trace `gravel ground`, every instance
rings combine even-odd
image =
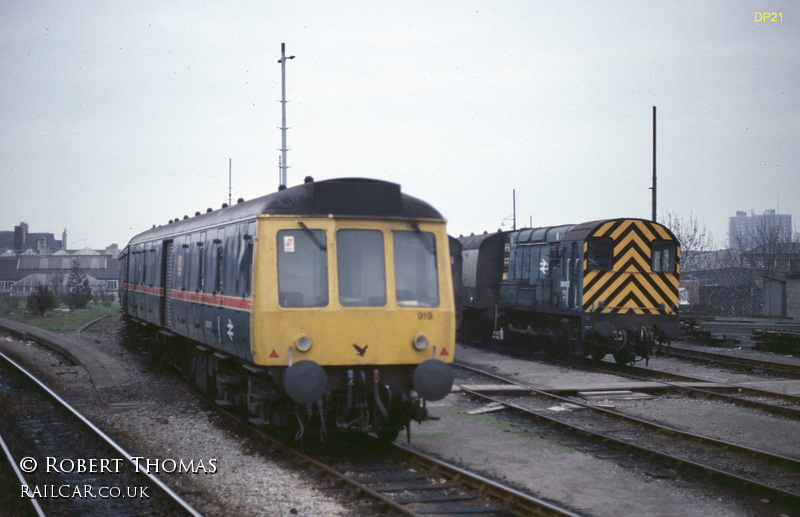
[[[297,468],[267,456],[268,452],[252,450],[248,442],[228,429],[213,410],[207,409],[169,374],[153,372],[142,358],[128,352],[119,345],[119,324],[114,320],[73,336],[90,342],[122,363],[132,380],[124,388],[96,390],[83,367],[72,365],[63,357],[37,345],[4,335],[0,336],[0,347],[32,369],[71,404],[82,412],[133,455],[150,459],[203,462],[205,468],[194,474],[161,473],[159,477],[205,516],[345,516],[356,515],[357,509],[342,499],[342,493],[329,491]]]
[[[206,516],[297,515],[365,515],[365,511],[313,480],[297,467],[252,449],[248,441],[229,430],[214,411],[207,409],[168,374],[153,372],[145,360],[119,346],[119,324],[113,319],[78,336],[122,362],[132,381],[122,389],[95,390],[84,368],[71,365],[56,353],[0,335],[0,346],[34,367],[71,403],[82,410],[132,453],[152,459],[217,460],[216,474],[187,475],[166,474],[161,477]],[[507,421],[498,413],[471,416],[464,413],[475,406],[468,398],[456,392],[439,402],[428,405],[441,420],[412,425],[412,446],[518,486],[588,516],[779,516],[769,504],[743,499],[729,491],[652,471],[600,450],[595,451],[542,437],[534,430]],[[624,378],[544,364],[462,345],[455,352],[458,359],[485,366],[527,382],[549,386],[625,382]],[[647,417],[689,422],[695,432],[706,433],[732,428],[725,404],[710,403],[688,413],[685,402],[661,396],[651,400],[628,401],[625,409]],[[727,382],[761,379],[661,358],[651,361],[651,367]],[[784,433],[769,438],[768,442],[783,442],[791,453],[792,443]],[[761,426],[757,414],[746,427]]]
[[[602,450],[576,449],[567,444],[540,437],[540,433],[504,419],[501,412],[471,416],[464,414],[475,405],[459,393],[453,393],[442,401],[431,405],[433,413],[443,417],[439,421],[414,427],[412,445],[441,457],[513,483],[542,497],[570,507],[581,514],[596,516],[777,516],[783,514],[766,503],[745,499],[729,491],[712,486],[705,486],[656,469],[649,470]],[[460,345],[456,351],[456,359],[490,368],[498,373],[536,384],[555,386],[606,383],[611,385],[630,381],[611,375],[580,371],[507,356],[487,350]],[[699,408],[690,401],[671,400],[667,397],[657,397],[651,400],[626,401],[632,410],[648,418],[657,418],[674,423],[688,421],[694,432],[713,435],[733,426],[752,435],[763,431],[763,423],[756,418],[744,426],[736,420],[741,410],[725,411],[727,404],[699,400]],[[699,372],[713,373],[714,380],[732,382],[742,376],[666,359],[670,363],[666,369],[681,370],[682,374],[703,376]],[[798,424],[792,421],[778,434],[789,448],[795,447],[782,432],[793,428],[795,437],[800,430]],[[651,361],[651,367],[660,369],[661,358]],[[722,410],[720,418],[706,417]],[[689,406],[698,408],[687,413]]]

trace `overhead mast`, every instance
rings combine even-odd
[[[282,120],[280,128],[282,133],[282,138],[281,157],[279,163],[279,190],[285,189],[287,185],[287,143],[286,108],[286,92],[285,69],[286,59],[295,59],[295,56],[285,56],[285,43],[281,43],[281,58],[278,62],[281,66],[281,74],[282,96],[281,102],[282,104]]]
[[[656,163],[656,106],[653,106],[653,156],[652,160],[653,164],[652,181],[652,221],[657,222],[657,186]]]

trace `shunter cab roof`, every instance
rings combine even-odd
[[[339,216],[444,220],[443,216],[429,204],[415,197],[401,193],[400,185],[380,180],[360,178],[340,178],[317,182],[311,181],[254,199],[191,217],[186,216],[171,223],[152,228],[133,237],[129,244],[166,238],[170,236],[218,226],[237,221],[253,219],[262,214],[309,216]]]
[[[662,227],[673,240],[677,240],[671,230],[659,223],[644,219],[634,218],[617,218],[615,219],[609,219],[586,222],[576,225],[565,235],[563,240],[571,240],[576,241],[584,240],[590,236],[602,225],[609,222],[638,221],[642,221],[648,225],[654,225]]]
[[[614,221],[639,220],[634,218],[619,218],[615,219],[596,220],[577,224],[545,227],[519,230],[510,237],[518,244],[530,244],[543,242],[552,243],[557,243],[563,241],[583,241],[588,237],[598,228],[605,223]],[[672,237],[672,233],[666,228],[668,234]]]

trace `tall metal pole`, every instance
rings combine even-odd
[[[278,62],[281,66],[281,74],[282,96],[281,102],[282,104],[282,115],[281,128],[282,134],[281,161],[279,165],[279,189],[286,188],[287,182],[287,143],[286,108],[286,88],[285,69],[286,59],[295,59],[295,56],[285,56],[285,43],[281,43],[281,58]]]
[[[233,205],[232,204],[232,160],[233,159],[229,158],[229,206]]]
[[[653,162],[652,185],[652,221],[657,222],[657,186],[656,163],[656,106],[653,106]]]

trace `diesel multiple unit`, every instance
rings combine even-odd
[[[306,183],[249,201],[177,220],[134,236],[121,255],[121,300],[123,312],[150,335],[154,350],[170,359],[201,388],[215,394],[221,404],[241,405],[256,422],[288,428],[300,435],[309,428],[318,429],[323,437],[327,429],[372,431],[389,440],[411,421],[427,418],[424,401],[442,399],[451,389],[455,331],[455,312],[449,246],[443,216],[427,203],[402,193],[396,184],[368,179],[341,179],[315,182],[309,179]]]

